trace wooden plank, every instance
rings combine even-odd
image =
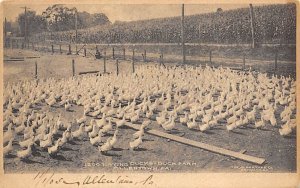
[[[86,74],[100,73],[98,72],[100,71],[87,71],[85,72],[79,72],[79,75]]]
[[[29,56],[24,58],[28,59],[41,58],[38,56]]]
[[[23,59],[24,61],[25,57],[7,57],[10,59],[14,59],[12,60],[17,59]]]
[[[4,61],[24,61],[24,59],[4,59]]]
[[[243,154],[247,151],[245,149],[243,149],[240,151],[239,152]],[[235,160],[237,158],[231,157],[231,159]]]
[[[151,129],[149,130],[145,130],[145,132],[150,134],[153,135],[165,138],[179,142],[188,145],[200,148],[206,150],[223,155],[229,156],[238,159],[248,162],[261,165],[265,162],[265,159],[251,156],[242,153],[229,150],[215,146],[203,143],[185,138],[170,134],[166,133],[156,130]],[[140,129],[140,126],[136,125],[134,125],[130,122],[126,122],[125,125],[133,129],[138,130]]]

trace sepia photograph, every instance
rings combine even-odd
[[[161,178],[168,175],[193,174],[199,177],[203,174],[257,174],[297,174],[297,132],[296,47],[298,3],[292,1],[270,2],[196,2],[139,3],[134,1],[126,3],[72,1],[21,2],[8,0],[2,2],[2,64],[2,110],[2,176],[20,177],[27,174],[31,183],[26,187],[87,187],[91,186],[160,187],[192,187],[197,185],[166,183]],[[4,187],[22,187],[22,179],[14,183],[12,178]],[[218,183],[211,181],[210,186],[222,186]],[[79,174],[69,178],[61,174]],[[268,188],[267,180],[263,185]]]

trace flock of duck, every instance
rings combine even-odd
[[[150,124],[160,127],[169,133],[178,126],[185,126],[189,129],[197,130],[204,132],[217,126],[224,126],[229,131],[245,126],[251,126],[258,129],[273,125],[283,137],[292,133],[296,127],[295,113],[296,109],[296,82],[289,77],[279,77],[275,76],[269,77],[265,74],[250,72],[237,72],[226,68],[198,67],[163,67],[148,65],[150,66],[139,66],[134,74],[107,74],[99,76],[92,75],[71,77],[66,79],[58,79],[50,78],[45,80],[31,81],[23,81],[5,86],[3,101],[4,109],[4,133],[3,137],[4,151],[4,156],[15,153],[17,157],[23,160],[31,156],[33,148],[39,148],[49,153],[53,158],[67,142],[87,138],[92,145],[98,148],[100,152],[104,154],[114,148],[120,136],[119,128],[131,122],[140,125],[140,129],[132,135],[132,139],[128,143],[128,149],[133,150],[137,149],[143,142],[144,131]],[[52,108],[61,108],[65,111],[72,111],[75,105],[84,107],[81,117],[73,117],[71,120],[63,117],[64,113],[52,114],[45,110],[39,110],[41,106]],[[19,145],[17,152],[14,145]]]

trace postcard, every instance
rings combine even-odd
[[[8,0],[2,2],[2,36],[1,103],[1,134],[2,140],[1,187],[288,187],[300,187],[297,154],[297,126],[299,122],[298,73],[296,63],[299,59],[297,38],[299,34],[299,1],[156,1],[151,2],[143,1],[22,1]]]

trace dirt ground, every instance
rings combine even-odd
[[[245,154],[266,159],[266,163],[260,166],[217,154],[197,148],[189,146],[162,138],[146,134],[140,149],[136,151],[131,151],[128,149],[134,130],[127,128],[120,129],[118,140],[116,147],[106,155],[101,154],[96,147],[90,144],[86,136],[81,140],[77,140],[67,143],[59,152],[56,158],[50,157],[48,153],[37,148],[31,157],[26,161],[21,161],[17,159],[15,150],[11,155],[4,157],[4,165],[5,173],[19,173],[34,172],[49,168],[59,172],[122,172],[126,171],[135,172],[229,172],[296,172],[296,137],[295,133],[287,137],[280,136],[278,132],[278,127],[273,127],[269,124],[262,130],[253,129],[251,124],[244,128],[239,128],[232,132],[228,132],[224,123],[205,133],[188,129],[186,126],[177,122],[176,129],[173,134],[216,146],[235,151],[247,150]],[[4,83],[11,83],[26,79],[32,80],[34,76],[34,62],[37,61],[38,65],[38,78],[43,79],[50,77],[60,78],[72,76],[71,61],[74,57],[76,64],[76,73],[83,71],[99,70],[103,72],[103,60],[96,60],[89,58],[61,55],[52,55],[43,53],[28,51],[5,51],[5,56],[40,56],[40,58],[21,61],[12,61],[4,62]],[[73,116],[80,117],[83,112],[83,108],[78,106],[72,108],[73,112],[67,112],[62,108],[49,107],[41,103],[40,110],[55,114],[62,113],[63,118],[70,120]],[[131,69],[131,62],[121,62],[119,70],[130,73]],[[107,61],[107,71],[115,73],[115,61]],[[163,130],[159,128],[153,123],[149,128]],[[282,124],[278,114],[277,119],[279,126]],[[13,148],[17,151],[19,146],[14,144]],[[145,66],[145,63],[138,63],[137,66]],[[158,115],[154,114],[153,119]]]
[[[34,77],[35,69],[35,62],[37,62],[38,70],[38,78],[42,79],[49,77],[54,77],[58,78],[67,77],[72,75],[72,59],[75,59],[75,74],[87,71],[98,71],[103,72],[104,68],[104,64],[103,59],[96,59],[92,56],[95,52],[90,49],[87,49],[87,57],[83,57],[82,49],[78,55],[66,55],[66,49],[63,49],[63,53],[61,54],[56,50],[53,56],[49,50],[50,49],[45,50],[39,49],[40,51],[13,49],[5,49],[4,59],[8,59],[12,57],[34,56],[40,58],[28,58],[23,61],[4,61],[4,82],[10,82],[16,80],[31,79]],[[290,76],[295,79],[296,77],[296,65],[295,61],[278,61],[277,67],[277,71],[275,71],[275,67],[274,60],[267,60],[249,59],[245,58],[245,68],[255,70],[261,72],[286,76]],[[242,69],[243,67],[243,58],[235,58],[213,57],[211,64],[208,56],[186,56],[187,64],[195,66],[206,65],[219,66]],[[115,57],[119,59],[119,72],[132,72],[131,55],[127,53],[124,61],[123,59],[123,54],[119,51],[115,51]],[[136,53],[135,56],[136,62],[135,66],[138,66],[153,62],[159,65],[159,54],[155,53],[147,53],[147,62],[143,62],[141,53]],[[167,65],[174,65],[174,63],[181,63],[182,57],[178,55],[164,54],[164,63]],[[111,50],[106,53],[109,58],[106,62],[106,71],[116,73],[116,60],[111,59],[112,54]]]

